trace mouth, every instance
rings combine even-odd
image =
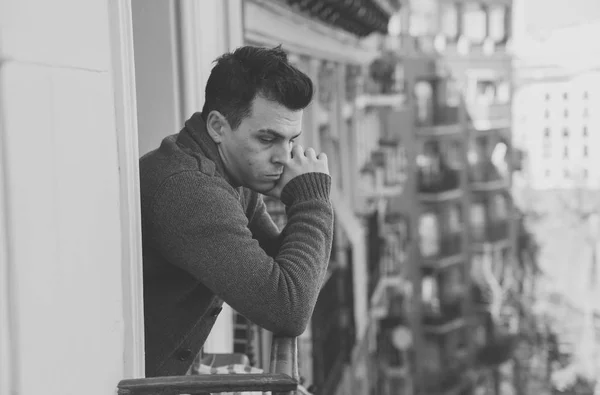
[[[265,177],[271,179],[279,179],[281,176],[281,174],[268,174],[270,175],[266,175]]]

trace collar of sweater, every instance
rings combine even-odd
[[[232,187],[237,188],[241,186],[234,182],[227,172],[218,150],[218,146],[211,138],[206,128],[206,123],[202,117],[201,113],[195,112],[185,123],[185,127],[179,135],[178,142],[191,149],[195,152],[199,152],[214,163],[217,171]]]

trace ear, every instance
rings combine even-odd
[[[209,113],[208,118],[206,121],[207,130],[210,136],[217,145],[221,143],[225,133],[230,129],[229,123],[226,119],[219,111],[214,110]]]

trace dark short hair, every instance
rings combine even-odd
[[[202,112],[203,119],[207,120],[210,112],[215,110],[223,114],[233,129],[237,128],[245,117],[250,115],[252,102],[257,95],[280,104],[291,110],[301,110],[309,105],[313,96],[313,85],[311,79],[305,74],[289,63],[287,55],[280,46],[273,48],[267,48],[248,46],[237,48],[233,53],[226,53],[217,59],[206,84],[205,95],[205,101]]]

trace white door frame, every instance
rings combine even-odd
[[[123,366],[124,378],[141,377],[145,376],[143,294],[141,225],[139,178],[139,164],[136,93],[133,41],[133,30],[131,4],[131,0],[108,1],[109,11],[111,59],[111,76],[114,89],[115,123],[117,137],[120,178],[120,204],[122,255],[123,303],[124,335],[123,339],[124,357]]]

